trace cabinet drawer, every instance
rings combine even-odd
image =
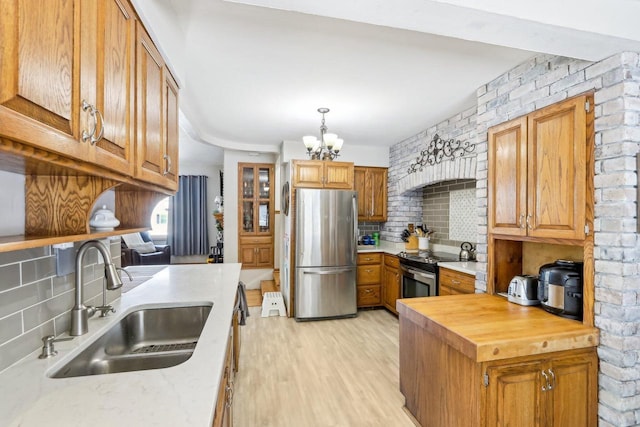
[[[273,239],[269,236],[263,237],[248,237],[240,236],[238,244],[241,245],[267,245],[271,244],[272,240]]]
[[[357,286],[357,306],[370,306],[381,305],[382,301],[381,296],[381,289],[380,285],[368,285],[364,286]]]
[[[393,255],[387,255],[387,253],[384,257],[384,261],[387,266],[394,268],[399,268],[399,259],[397,256]]]
[[[461,291],[460,291],[454,288],[444,285],[441,282],[439,292],[439,296],[467,294],[471,292]]]
[[[382,260],[383,253],[377,252],[373,253],[358,253],[357,256],[357,263],[358,265],[373,264],[381,264]]]
[[[471,275],[450,270],[442,267],[440,270],[439,282],[441,290],[439,295],[443,295],[442,290],[443,288],[450,288],[449,294],[466,294],[475,293],[475,277]]]
[[[361,285],[380,284],[381,280],[381,265],[364,265],[357,267],[357,284]]]

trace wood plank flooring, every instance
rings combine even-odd
[[[284,317],[260,318],[260,308],[251,308],[246,326],[241,326],[242,345],[233,401],[234,426],[241,427],[413,427],[413,423],[403,410],[404,398],[399,391],[398,376],[398,319],[385,310],[360,311],[357,318],[306,322],[300,322]]]

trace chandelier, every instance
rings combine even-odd
[[[307,150],[308,156],[313,160],[333,160],[338,157],[344,141],[335,134],[331,133],[327,133],[328,128],[325,123],[325,114],[331,111],[327,108],[318,108],[317,110],[322,116],[320,131],[320,141],[314,136],[303,136],[303,142]]]

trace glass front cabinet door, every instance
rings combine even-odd
[[[238,199],[239,261],[243,264],[243,268],[268,268],[273,267],[273,234],[274,212],[273,208],[274,202],[274,164],[240,163],[238,167],[239,184],[238,189]]]

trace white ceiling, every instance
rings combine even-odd
[[[301,140],[302,135],[319,133],[320,117],[317,107],[329,107],[331,111],[326,118],[329,129],[344,138],[346,144],[390,146],[473,105],[477,88],[540,51],[596,61],[621,50],[640,49],[640,28],[632,20],[639,15],[640,2],[628,0],[585,1],[563,0],[559,7],[554,0],[540,0],[536,2],[489,0],[393,0],[240,0],[236,2],[219,0],[135,0],[136,5],[155,39],[161,46],[180,82],[181,122],[192,139],[221,147],[254,151],[277,151],[282,140]]]

